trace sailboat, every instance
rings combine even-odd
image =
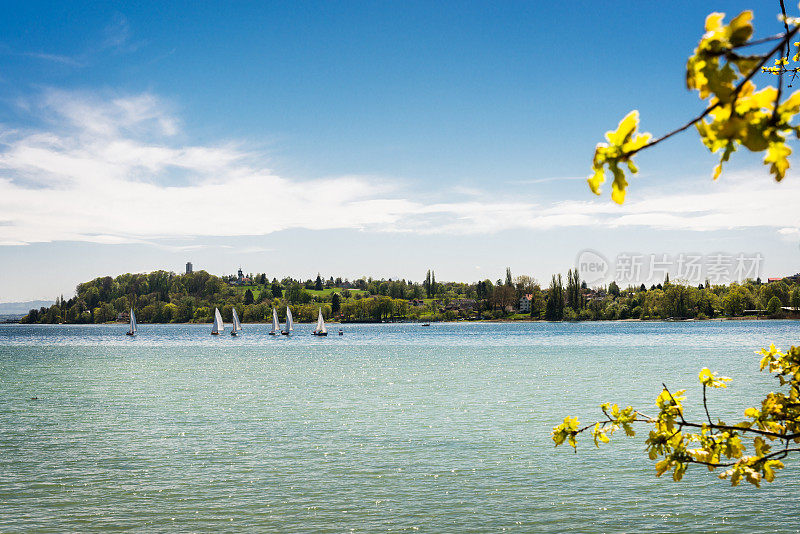
[[[291,311],[287,305],[286,316],[286,329],[280,333],[283,335],[290,335],[293,330],[293,321]]]
[[[126,332],[126,335],[133,336],[135,336],[137,332],[137,326],[134,312],[133,308],[131,308],[130,313],[130,327],[128,332]]]
[[[269,333],[269,335],[277,335],[280,331],[280,325],[278,319],[277,313],[275,308],[273,307],[272,329]]]
[[[242,327],[237,314],[235,308],[233,308],[232,313],[233,325],[231,333],[232,336],[235,336],[242,331]]]
[[[224,324],[220,313],[218,309],[219,308],[215,308],[215,315],[214,322],[212,328],[211,335],[218,335],[224,331]]]
[[[324,321],[322,313],[320,307],[319,311],[317,324],[316,328],[313,332],[313,335],[318,336],[327,336],[327,330]]]

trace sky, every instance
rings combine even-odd
[[[263,271],[271,277],[366,276],[422,280],[430,268],[441,282],[504,278],[506,267],[547,284],[551,275],[577,265],[589,250],[605,263],[606,275],[597,284],[627,276],[630,282],[658,282],[665,269],[694,283],[681,258],[701,258],[701,278],[735,279],[743,258],[757,258],[755,274],[766,278],[800,272],[800,184],[793,168],[781,184],[774,183],[757,155],[737,153],[718,182],[710,178],[715,161],[692,130],[637,156],[640,173],[631,183],[624,207],[611,202],[608,189],[598,198],[585,185],[595,144],[632,109],[639,109],[643,130],[662,135],[698,113],[703,103],[684,87],[685,62],[702,33],[705,16],[715,10],[733,15],[754,5],[757,37],[781,31],[771,3],[719,2],[254,2],[52,3],[28,1],[0,5],[0,303],[72,295],[78,283],[100,276],[160,269],[182,272],[187,261],[214,274]],[[622,268],[629,257],[642,265],[634,274]],[[720,260],[730,268],[720,275]]]

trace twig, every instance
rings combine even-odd
[[[747,47],[754,46],[781,39],[784,37],[785,33],[780,33],[771,36],[755,40],[749,41],[745,43],[731,47],[734,49],[744,48]]]
[[[680,406],[674,398],[671,393],[667,387],[663,382],[662,385],[665,391],[667,391],[675,406],[679,408],[678,411],[679,417],[680,415],[681,420],[684,424],[688,424],[684,418],[681,407]]]
[[[778,117],[778,108],[782,97],[783,79],[783,75],[786,70],[785,66],[781,60],[780,70],[778,75],[779,77],[775,103],[772,116],[772,123],[776,122]],[[784,0],[779,0],[781,8],[786,35],[782,43],[785,48],[785,55],[781,55],[783,60],[784,56],[788,61],[789,51],[789,30],[784,2]]]
[[[709,424],[713,426],[713,423],[711,419],[707,404],[707,400],[706,395],[707,386],[704,382],[703,387],[703,403],[705,411]]]

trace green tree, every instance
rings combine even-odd
[[[796,310],[800,310],[800,285],[796,285],[792,292],[790,300],[790,305]]]
[[[282,298],[283,294],[283,291],[281,286],[277,281],[273,281],[271,285],[271,293],[273,298],[278,299]]]
[[[249,288],[245,291],[244,296],[244,304],[247,305],[253,304],[254,300],[254,297],[252,292],[250,288]]]
[[[504,285],[496,286],[492,294],[492,298],[494,306],[504,313],[515,305],[516,292],[513,286]]]
[[[616,298],[620,296],[620,289],[618,285],[615,281],[613,281],[609,284],[608,288],[608,292],[612,297]]]
[[[429,298],[432,296],[431,287],[431,273],[430,268],[427,272],[425,280],[423,284],[425,291],[426,297]]]
[[[776,296],[773,296],[769,301],[766,307],[766,311],[769,316],[774,318],[780,316],[782,312],[780,299]]]
[[[530,316],[535,319],[541,318],[541,317],[545,310],[546,302],[544,295],[539,285],[537,284],[530,290],[531,300],[531,305]]]
[[[340,309],[340,297],[338,292],[334,292],[332,296],[331,301],[331,313],[335,315],[339,313]]]
[[[564,317],[564,289],[561,275],[552,275],[551,284],[548,291],[545,309],[545,319],[551,321],[561,321]]]
[[[583,301],[581,291],[580,275],[577,269],[569,269],[567,276],[567,284],[565,297],[566,299],[566,306],[577,312],[579,312],[583,307]]]
[[[323,281],[319,272],[318,274],[315,281],[314,289],[317,291],[322,291],[324,288]]]
[[[722,304],[725,315],[734,317],[743,315],[745,309],[752,309],[755,305],[754,299],[748,290],[744,287],[738,285],[731,288],[722,299]]]

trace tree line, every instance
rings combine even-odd
[[[437,282],[433,270],[429,271],[422,283],[405,280],[363,278],[352,281],[340,278],[305,280],[268,278],[264,273],[248,277],[253,283],[239,287],[234,277],[220,277],[201,271],[185,274],[163,271],[98,278],[78,285],[74,296],[67,300],[60,296],[52,306],[32,310],[20,321],[24,323],[104,323],[124,319],[129,309],[134,308],[140,323],[212,322],[214,308],[219,308],[225,320],[230,322],[234,306],[243,322],[270,322],[273,307],[277,309],[281,320],[285,320],[285,308],[290,307],[296,321],[313,322],[321,308],[325,319],[360,322],[374,322],[415,320],[538,319],[556,321],[647,319],[702,319],[720,317],[737,317],[749,314],[779,318],[787,314],[786,308],[800,308],[800,276],[764,284],[758,279],[740,283],[691,285],[668,280],[648,288],[644,285],[621,288],[613,281],[606,286],[589,288],[576,269],[570,269],[564,279],[561,274],[554,275],[545,289],[532,277],[525,275],[514,277],[507,268],[505,279],[465,282]]]

